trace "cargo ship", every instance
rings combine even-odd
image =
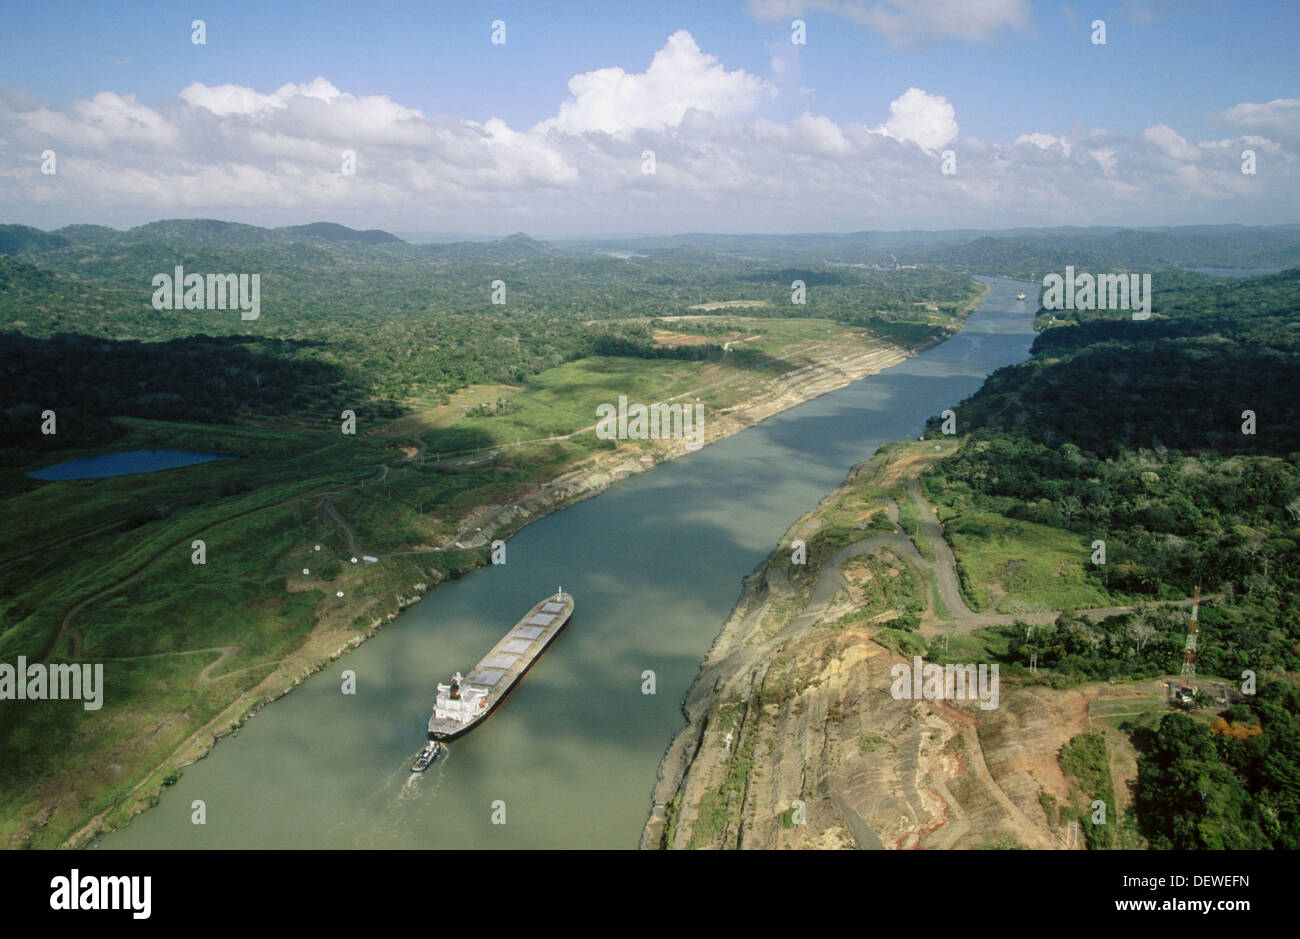
[[[574,599],[560,588],[554,596],[548,597],[534,606],[465,677],[456,671],[449,684],[438,684],[434,710],[428,723],[428,740],[433,741],[449,741],[463,735],[486,719],[518,683],[569,621],[574,609]]]

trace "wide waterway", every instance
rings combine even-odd
[[[636,848],[647,815],[659,761],[672,737],[684,724],[680,703],[741,590],[741,582],[772,550],[789,525],[843,480],[849,468],[891,441],[918,437],[926,419],[972,394],[992,370],[1027,357],[1039,286],[1000,279],[960,333],[920,355],[629,480],[526,526],[508,542],[507,561],[439,587],[364,644],[263,710],[164,793],[158,806],[98,843],[107,848]],[[408,769],[423,740],[435,683],[472,667],[529,607],[561,584],[577,600],[575,618],[505,703],[480,728],[460,739],[422,776]],[[343,670],[356,671],[356,695],[341,694]],[[206,825],[191,823],[195,799],[205,802]],[[654,670],[657,695],[642,694],[645,670]]]

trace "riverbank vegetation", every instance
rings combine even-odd
[[[1232,690],[1219,723],[1211,713],[1169,714],[1153,726],[1128,726],[1140,756],[1137,806],[1141,828],[1153,847],[1293,847],[1300,777],[1295,731],[1300,699],[1293,677],[1300,664],[1300,414],[1286,379],[1300,368],[1300,270],[1248,280],[1206,284],[1178,279],[1156,293],[1152,320],[1084,313],[1045,329],[1026,362],[1000,370],[956,410],[964,443],[923,477],[928,497],[938,503],[971,605],[1010,613],[1065,609],[1053,624],[996,626],[984,631],[983,652],[1021,674],[1033,657],[1040,674],[1031,679],[1061,687],[1095,680],[1131,680],[1179,673],[1188,629],[1187,600],[1199,586],[1202,596],[1196,670],[1202,679],[1220,675]],[[1072,610],[1137,603],[1136,610],[1091,623]],[[941,437],[936,419],[928,435]]]

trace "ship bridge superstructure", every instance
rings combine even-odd
[[[438,684],[433,718],[437,721],[467,724],[477,716],[480,710],[486,707],[489,689],[467,684],[458,671],[450,684]]]

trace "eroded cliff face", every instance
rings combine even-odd
[[[673,741],[662,765],[642,846],[682,848],[910,848],[1063,847],[1058,819],[1049,820],[1040,793],[1065,802],[1070,789],[1057,761],[1060,747],[1086,727],[1088,697],[1085,693],[1019,685],[1003,676],[997,708],[984,710],[978,701],[910,700],[893,697],[891,666],[913,662],[875,641],[872,624],[836,625],[855,604],[851,589],[842,589],[819,608],[808,608],[813,591],[786,578],[788,552],[780,552],[747,579],[742,597],[722,630],[684,704],[688,725]],[[816,529],[816,511],[795,524],[783,544]]]

